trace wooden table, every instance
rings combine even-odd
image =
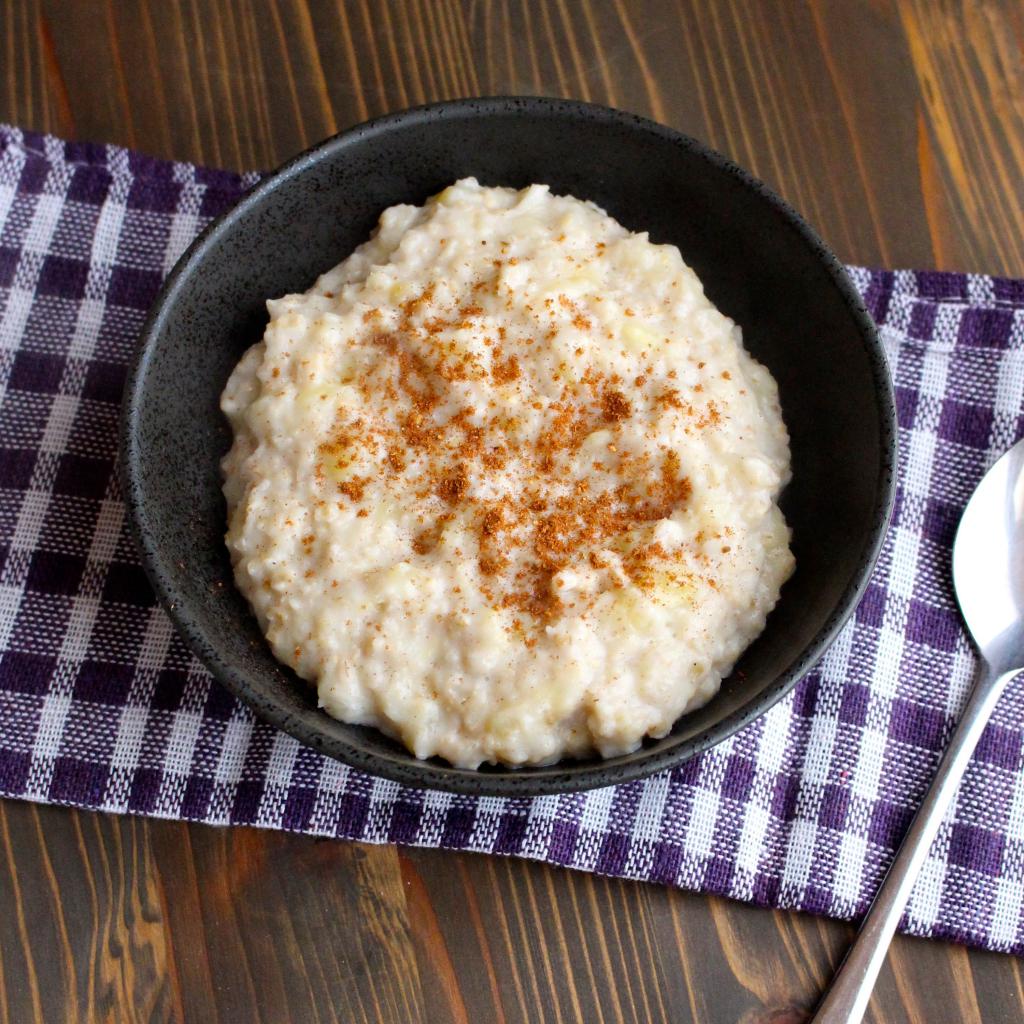
[[[270,167],[324,136],[384,111],[445,97],[516,92],[576,96],[640,112],[704,139],[768,181],[810,219],[845,260],[871,265],[965,269],[1024,276],[1024,10],[1019,0],[965,4],[917,0],[720,0],[497,0],[493,2],[222,0],[129,2],[0,0],[0,119],[62,134],[230,168]],[[0,806],[0,1019],[5,1021],[518,1022],[796,1022],[812,1006],[853,933],[849,925],[495,857],[355,845],[263,832],[111,817],[9,802]],[[901,937],[881,977],[870,1017],[885,1022],[1017,1021],[1024,1017],[1024,973],[1016,959]]]

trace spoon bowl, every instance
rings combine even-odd
[[[953,552],[953,580],[959,606],[967,627],[980,651],[993,664],[1024,664],[1024,648],[1021,644],[1024,619],[1024,444],[1023,440],[1005,453],[986,474],[966,506],[956,536]]]

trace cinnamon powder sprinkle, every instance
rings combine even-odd
[[[574,566],[607,575],[613,571],[602,551],[622,548],[622,570],[635,586],[648,589],[678,573],[677,559],[655,543],[635,544],[635,531],[672,515],[688,504],[693,490],[675,451],[665,451],[660,463],[619,443],[619,432],[633,414],[636,401],[694,411],[675,388],[646,395],[649,367],[631,379],[636,395],[626,396],[621,377],[587,366],[580,375],[571,375],[567,360],[560,362],[549,383],[561,390],[553,394],[540,392],[509,348],[508,328],[479,323],[485,310],[476,303],[444,306],[431,285],[401,305],[398,324],[385,332],[371,333],[366,343],[378,356],[373,379],[359,383],[368,405],[379,390],[397,407],[391,415],[354,418],[341,409],[331,438],[317,447],[324,461],[315,463],[316,480],[325,484],[331,466],[365,465],[367,475],[351,475],[336,487],[348,501],[360,504],[372,479],[417,495],[421,527],[409,543],[413,556],[432,553],[457,515],[475,538],[474,546],[455,555],[474,558],[482,581],[481,592],[494,607],[513,610],[519,618],[544,623],[576,606],[561,596],[559,573]],[[495,386],[513,387],[514,407],[501,398],[475,410],[456,391],[459,381],[488,376]],[[588,436],[601,429],[613,431],[605,448],[612,462],[588,462],[586,472],[602,476],[575,479],[581,447]],[[577,329],[590,329],[590,321],[570,298],[560,295],[532,314],[540,327],[560,306]],[[448,339],[452,330],[480,330],[490,369]],[[519,432],[526,423],[513,409],[530,410],[532,440],[524,443]],[[701,418],[709,423],[720,415],[712,402]],[[380,310],[370,310],[362,317],[369,325],[381,318]],[[560,331],[553,324],[544,339],[554,342]],[[577,359],[586,353],[580,345],[572,351]],[[480,292],[479,281],[470,285],[470,293]],[[535,339],[523,337],[516,342],[525,346]]]
[[[405,453],[400,445],[396,444],[390,444],[387,449],[387,458],[388,464],[394,474],[400,473],[405,469],[406,463],[406,458]]]
[[[602,409],[605,420],[618,421],[631,416],[631,405],[621,391],[609,389],[605,391],[602,397]]]
[[[468,486],[468,479],[465,467],[460,465],[449,475],[442,477],[437,485],[437,494],[446,501],[453,504],[459,501],[465,496]]]
[[[360,502],[363,498],[366,485],[368,481],[366,477],[354,477],[339,484],[339,491],[354,502]]]
[[[511,383],[519,378],[521,372],[518,360],[515,355],[511,355],[502,362],[495,363],[492,368],[491,373],[494,382],[499,385],[503,385]]]

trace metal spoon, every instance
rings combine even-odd
[[[934,779],[885,878],[857,936],[813,1020],[815,1024],[856,1024],[862,1020],[877,976],[916,879],[986,723],[1008,682],[1024,667],[1024,440],[1005,453],[983,478],[965,508],[954,542],[952,563],[954,587],[963,618],[981,656],[968,701]]]

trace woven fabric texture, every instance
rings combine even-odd
[[[863,913],[922,794],[965,696],[975,659],[957,614],[949,580],[950,545],[959,513],[981,475],[1024,431],[1024,283],[982,276],[850,269],[882,333],[896,384],[901,448],[896,516],[874,577],[858,610],[816,670],[766,716],[704,755],[672,771],[635,783],[574,795],[529,800],[473,798],[410,789],[345,768],[263,724],[211,679],[182,643],[152,596],[130,540],[114,468],[119,406],[126,370],[146,311],[164,276],[195,234],[258,179],[0,127],[0,795],[37,801],[222,824],[254,825],[377,843],[393,842],[507,854],[845,918]],[[1024,953],[1024,691],[1013,685],[990,723],[913,894],[904,929],[997,950]]]

